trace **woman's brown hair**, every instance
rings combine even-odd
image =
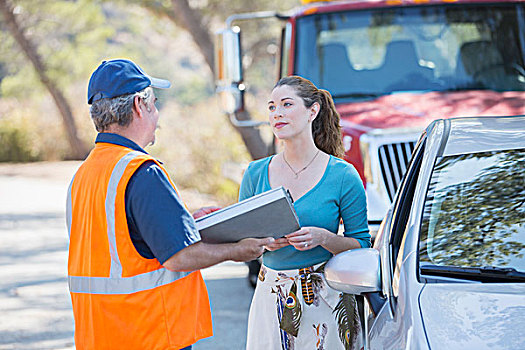
[[[340,158],[344,157],[344,149],[341,136],[340,123],[340,118],[339,114],[336,110],[331,94],[327,90],[319,89],[310,81],[299,76],[288,76],[280,79],[274,87],[274,89],[284,85],[292,87],[302,100],[306,108],[311,107],[315,102],[319,103],[320,107],[319,113],[312,123],[312,132],[315,146],[324,152]]]

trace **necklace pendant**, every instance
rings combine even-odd
[[[309,167],[313,162],[316,158],[317,156],[320,152],[318,149],[316,153],[314,156],[311,160],[307,165],[297,172],[293,169],[293,168],[288,162],[283,152],[283,159],[286,164],[289,168],[294,174],[294,179],[298,179],[298,175]]]

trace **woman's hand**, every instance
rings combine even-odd
[[[278,238],[272,243],[265,246],[266,249],[270,251],[273,251],[284,247],[290,245],[287,239],[285,238]]]
[[[327,230],[317,227],[304,227],[299,230],[289,234],[285,236],[288,242],[298,250],[303,251],[308,250],[320,245],[323,245],[327,234],[331,234]]]
[[[193,213],[193,218],[196,219],[200,218],[213,212],[221,209],[220,207],[214,206],[210,206],[208,207],[204,207],[199,209]]]

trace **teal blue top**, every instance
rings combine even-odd
[[[324,175],[314,187],[301,197],[294,200],[294,206],[298,216],[301,227],[310,226],[323,228],[336,234],[338,230],[340,219],[343,219],[345,236],[354,238],[360,243],[361,247],[371,247],[371,242],[367,220],[367,211],[365,191],[361,180],[355,168],[350,164],[331,155]],[[263,264],[273,269],[279,270],[301,268],[327,261],[333,254],[320,246],[304,251],[297,250],[292,246],[287,246],[275,251],[266,251],[263,256]],[[240,189],[239,200],[245,199],[271,189],[268,177],[268,167],[272,157],[268,157],[250,163],[243,177]]]

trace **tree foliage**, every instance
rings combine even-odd
[[[201,42],[213,43],[213,33],[224,26],[225,18],[234,13],[264,10],[284,11],[298,5],[298,0],[264,0],[256,2],[236,0],[229,1],[207,0],[55,0],[2,0],[12,5],[14,14],[28,41],[32,42],[44,68],[40,73],[30,63],[20,45],[8,31],[4,17],[0,17],[0,106],[3,99],[14,99],[35,105],[42,104],[49,108],[49,95],[42,81],[42,71],[64,96],[64,100],[70,103],[74,121],[82,118],[80,137],[90,140],[93,134],[82,130],[82,123],[86,120],[85,89],[91,72],[103,59],[125,57],[135,60],[150,74],[172,78],[174,88],[158,93],[161,101],[175,100],[184,105],[199,103],[213,95],[212,61],[214,48]],[[276,74],[267,74],[275,70],[275,58],[267,47],[277,41],[279,35],[277,27],[268,26],[269,22],[241,23],[245,32],[243,39],[246,56],[251,69],[247,71],[248,93],[267,92],[275,80]],[[58,110],[46,108],[42,113],[51,117],[59,116]],[[198,40],[194,34],[200,31],[208,39]],[[184,7],[192,17],[182,17]],[[187,44],[180,37],[187,37],[194,42]],[[69,152],[66,145],[64,153]],[[64,138],[56,133],[55,137]]]
[[[23,22],[19,15],[20,11],[20,5],[16,6],[8,0],[0,0],[0,11],[3,17],[3,24],[7,29],[23,53],[25,57],[30,63],[39,80],[51,96],[57,108],[62,119],[65,132],[70,148],[70,155],[76,159],[82,159],[87,155],[88,149],[84,143],[78,136],[76,124],[71,107],[59,85],[59,77],[52,74],[52,70],[48,68],[52,63],[49,59],[43,59],[42,55],[39,51],[39,47],[30,36],[30,30],[22,24]]]
[[[214,32],[225,27],[225,21],[230,15],[242,13],[261,11],[274,11],[285,13],[301,4],[299,0],[272,0],[252,1],[234,0],[228,1],[212,0],[114,0],[112,2],[134,3],[141,6],[160,18],[167,18],[180,28],[185,30],[191,35],[201,55],[205,60],[208,70],[208,79],[212,83],[214,66],[213,59],[213,50]],[[261,92],[267,94],[276,81],[278,64],[276,53],[280,38],[280,29],[283,24],[276,19],[242,21],[237,23],[243,31],[242,37],[245,72],[245,80],[248,88],[247,92],[256,95]]]
[[[102,53],[107,49],[106,40],[116,34],[114,30],[105,23],[105,18],[101,7],[94,2],[86,0],[69,1],[18,0],[13,2],[16,17],[28,39],[35,43],[39,54],[45,62],[46,70],[50,78],[58,85],[65,88],[77,82],[79,78],[84,77],[90,72]],[[32,66],[28,64],[19,46],[5,28],[5,20],[2,19],[2,28],[0,49],[1,57],[1,65],[4,69],[0,87],[2,96],[26,96],[33,93],[40,93],[43,89],[35,74]]]

